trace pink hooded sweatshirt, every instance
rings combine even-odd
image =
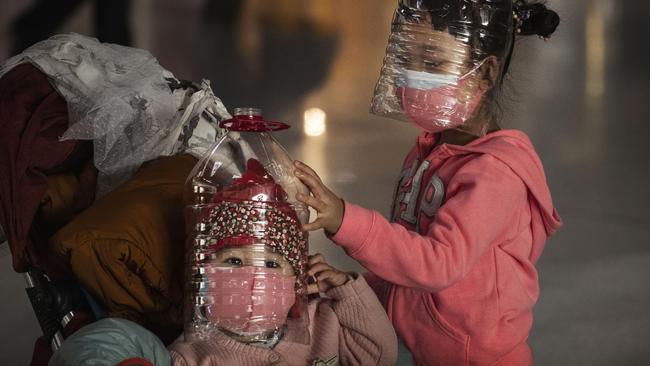
[[[527,340],[533,322],[532,309],[539,296],[538,276],[535,265],[542,252],[547,238],[562,225],[554,208],[542,165],[528,137],[520,131],[506,130],[488,134],[464,146],[444,144],[436,145],[437,135],[422,134],[407,157],[396,190],[391,222],[378,213],[346,202],[343,223],[333,240],[371,272],[366,277],[384,305],[397,332],[411,351],[417,365],[447,366],[464,365],[532,365],[532,356]]]

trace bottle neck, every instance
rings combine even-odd
[[[234,116],[257,116],[261,117],[262,115],[262,110],[261,108],[251,107],[239,107],[234,109]]]

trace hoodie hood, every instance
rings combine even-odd
[[[483,136],[464,146],[449,144],[445,146],[454,154],[478,153],[491,155],[508,166],[518,175],[528,188],[531,208],[531,226],[533,237],[533,250],[531,254],[531,261],[536,262],[542,253],[546,239],[557,231],[562,222],[554,206],[545,175],[543,166],[528,136],[521,131],[513,130],[501,130]]]

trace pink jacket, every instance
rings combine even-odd
[[[426,134],[419,137],[416,145],[408,155],[395,194],[392,223],[378,213],[346,202],[344,219],[341,228],[332,239],[371,272],[366,278],[385,306],[398,334],[410,349],[418,365],[532,365],[532,357],[527,342],[532,323],[532,309],[539,295],[538,275],[535,266],[547,239],[561,224],[552,202],[541,163],[526,135],[520,131],[508,130],[491,133],[464,146],[444,144],[435,147],[436,135]]]
[[[294,343],[287,341],[280,341],[273,349],[261,348],[240,343],[223,334],[219,334],[212,340],[190,343],[180,339],[169,347],[174,366],[259,365],[288,365],[303,366],[307,365],[322,366],[345,365],[394,365],[397,357],[397,338],[386,313],[363,277],[358,278],[327,292],[329,298],[311,301],[309,305],[311,342],[307,344]]]

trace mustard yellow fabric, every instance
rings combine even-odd
[[[197,160],[188,155],[160,158],[147,164],[127,183],[98,200],[50,238],[49,245],[54,251],[67,259],[73,272],[78,279],[106,308],[110,316],[128,319],[144,325],[165,340],[171,340],[182,328],[182,296],[184,245],[183,192],[185,180]]]

